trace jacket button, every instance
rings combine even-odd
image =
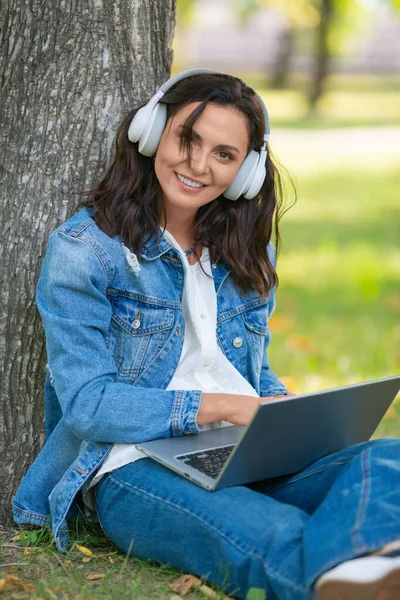
[[[132,324],[133,329],[138,329],[140,326],[140,321],[139,319],[135,319]]]
[[[243,344],[243,339],[241,337],[237,337],[233,340],[233,344],[236,348],[240,348]]]

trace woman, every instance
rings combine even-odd
[[[52,525],[58,549],[65,550],[68,541],[66,519],[76,513],[75,497],[80,489],[87,507],[95,508],[105,533],[124,551],[143,559],[152,558],[206,578],[241,598],[250,587],[263,587],[270,599],[374,598],[386,589],[386,599],[399,597],[400,547],[398,440],[386,440],[358,445],[324,458],[296,475],[210,493],[144,456],[133,444],[146,440],[195,433],[204,428],[247,424],[260,401],[289,393],[269,367],[266,351],[270,338],[266,323],[274,308],[275,260],[270,240],[274,226],[277,243],[280,188],[279,175],[267,151],[269,128],[267,109],[254,91],[234,76],[196,69],[169,80],[142,110],[134,109],[123,121],[118,133],[115,156],[99,186],[90,192],[81,210],[51,235],[38,287],[37,300],[46,333],[48,368],[45,393],[47,442],[21,484],[13,503],[16,522]]]

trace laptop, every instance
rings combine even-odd
[[[247,427],[229,426],[180,437],[165,438],[139,444],[135,446],[153,459],[208,490],[218,490],[228,486],[244,484],[298,472],[324,456],[369,439],[374,432],[400,388],[400,375],[313,393],[267,401],[260,404]]]

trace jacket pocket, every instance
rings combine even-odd
[[[258,308],[243,312],[242,316],[246,329],[248,342],[252,353],[252,361],[256,372],[260,372],[261,368],[264,350],[269,343],[270,335],[268,325],[268,315],[266,305]]]
[[[266,299],[258,298],[233,308],[219,315],[219,322],[217,326],[218,338],[221,346],[228,359],[243,376],[255,386],[255,382],[261,369],[265,341],[268,334],[268,307]]]
[[[263,306],[255,308],[243,312],[242,315],[246,328],[253,333],[263,336],[267,335],[268,329],[268,316],[266,306]]]
[[[147,299],[141,300],[123,293],[119,294],[114,292],[109,297],[112,307],[112,315],[110,328],[109,347],[113,355],[119,374],[124,381],[132,383],[154,362],[167,340],[174,323],[174,309],[161,304],[153,303]]]

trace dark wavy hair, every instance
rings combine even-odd
[[[222,195],[198,209],[195,219],[196,247],[207,246],[211,257],[216,262],[224,263],[230,270],[237,284],[244,293],[250,289],[267,298],[270,290],[278,285],[278,277],[266,250],[273,234],[277,252],[280,244],[279,221],[282,214],[282,181],[278,170],[268,150],[265,179],[259,194],[249,201],[242,196],[236,201],[228,200]],[[167,224],[161,188],[155,174],[153,160],[138,153],[138,143],[129,142],[128,131],[132,119],[144,103],[140,103],[126,114],[117,131],[114,156],[105,174],[97,187],[82,193],[87,196],[78,206],[94,207],[96,225],[112,238],[119,233],[125,245],[133,250],[140,260],[143,245],[155,234],[157,240],[162,234],[159,227],[161,221]],[[163,96],[162,101],[167,107],[168,121],[182,108],[191,103],[199,103],[183,124],[181,143],[189,154],[193,126],[209,102],[238,110],[246,116],[249,136],[249,149],[261,150],[265,128],[264,117],[255,91],[238,78],[223,74],[202,74],[189,77],[179,82]]]

